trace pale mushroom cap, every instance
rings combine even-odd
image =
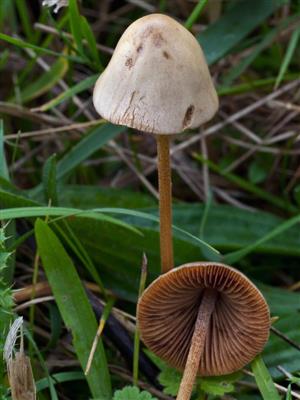
[[[168,272],[156,279],[144,292],[139,302],[137,316],[142,339],[149,349],[172,366],[181,370],[184,369],[189,350],[199,306],[201,302],[202,293],[205,288],[215,289],[218,294],[214,311],[211,317],[206,337],[203,354],[200,360],[198,373],[202,376],[213,376],[229,374],[242,368],[261,352],[269,337],[270,321],[269,308],[262,294],[248,278],[240,272],[224,264],[204,262],[197,262],[183,265]]]
[[[151,14],[136,21],[129,26],[119,41],[109,64],[96,83],[93,97],[94,105],[98,113],[104,118],[115,124],[125,125],[142,131],[159,134],[172,134],[179,133],[189,128],[196,128],[213,117],[218,108],[218,98],[200,45],[191,33],[173,19],[161,14]]]

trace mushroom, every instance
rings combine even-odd
[[[170,158],[169,153],[170,135],[179,133],[190,128],[196,128],[213,117],[218,107],[218,100],[203,53],[199,44],[190,32],[170,17],[160,14],[151,14],[132,23],[123,34],[106,69],[99,78],[96,84],[93,97],[94,105],[98,113],[104,118],[115,124],[123,125],[156,135],[157,143],[160,204],[160,242],[162,271],[167,272],[174,266],[172,237],[171,186]]]
[[[183,265],[170,271],[156,279],[144,292],[138,303],[138,312],[137,316],[142,339],[150,350],[174,367],[184,371],[178,394],[177,400],[186,400],[190,399],[196,375],[207,376],[225,375],[240,369],[251,361],[263,348],[268,339],[270,326],[270,317],[268,305],[260,292],[246,276],[237,270],[221,263],[203,262],[196,262]]]

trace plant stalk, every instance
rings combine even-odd
[[[177,396],[177,400],[189,400],[192,394],[194,383],[198,372],[200,359],[203,352],[207,330],[211,315],[214,310],[217,297],[217,291],[205,288],[199,309],[189,352],[180,386]]]
[[[157,135],[158,170],[159,190],[159,199],[160,221],[160,243],[161,265],[162,273],[166,273],[174,267],[172,234],[172,184],[171,179],[170,156],[170,140],[168,135]]]

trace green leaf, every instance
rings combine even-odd
[[[80,20],[81,24],[81,29],[82,33],[86,40],[88,44],[88,49],[91,54],[91,58],[95,63],[98,69],[103,70],[103,68],[100,61],[96,40],[89,24],[87,20],[84,16],[81,16]]]
[[[61,53],[50,50],[46,48],[40,47],[27,42],[10,36],[2,33],[0,33],[0,40],[2,40],[13,45],[24,49],[25,48],[29,48],[35,51],[37,54],[42,53],[58,57],[63,57],[69,60],[79,63],[86,63],[83,59],[78,57],[65,55]]]
[[[28,39],[31,43],[34,39],[34,33],[32,24],[30,20],[30,17],[26,3],[22,0],[16,0],[15,2],[18,12],[20,20],[21,20],[23,29]]]
[[[44,94],[49,92],[57,83],[64,76],[68,69],[68,63],[65,58],[61,57],[53,64],[49,70],[43,73],[34,81],[29,83],[25,88],[21,89],[20,97],[23,104],[38,97]]]
[[[299,28],[295,29],[292,35],[287,49],[282,62],[280,68],[276,81],[275,85],[275,89],[279,86],[288,68],[294,53],[297,47],[298,42],[299,40],[300,32],[300,28],[298,27]]]
[[[44,112],[49,110],[55,107],[63,102],[68,99],[79,93],[88,89],[94,85],[99,76],[99,74],[95,75],[93,75],[87,78],[63,92],[59,95],[53,99],[41,106],[35,109],[37,111]]]
[[[67,327],[71,331],[73,338],[73,342],[76,353],[83,369],[85,368],[90,350],[97,330],[97,322],[79,277],[71,260],[65,251],[62,245],[56,236],[46,223],[38,219],[35,224],[35,231],[38,248],[48,280],[59,308],[60,312]],[[94,361],[87,379],[91,392],[94,397],[99,397],[104,400],[111,400],[111,393],[110,380],[107,363],[102,342],[100,340],[94,357]]]
[[[51,375],[51,380],[54,385],[57,384],[65,382],[69,382],[81,380],[85,380],[85,376],[83,372],[77,371],[72,371],[68,372],[64,372]],[[43,378],[36,382],[37,392],[39,392],[49,387],[49,381],[47,378]]]
[[[291,218],[287,220],[265,235],[255,242],[244,248],[235,252],[226,255],[224,258],[225,261],[230,264],[234,263],[240,260],[255,250],[259,246],[265,243],[278,236],[283,234],[292,227],[300,222],[300,215]]]
[[[51,205],[55,205],[54,206],[58,204],[57,191],[57,187],[56,166],[56,154],[53,154],[46,162],[43,169],[43,182],[45,197],[45,199],[47,203],[51,200]]]
[[[281,400],[279,395],[275,387],[274,383],[270,374],[264,363],[263,358],[259,355],[251,362],[251,367],[255,377],[256,382],[264,400]]]
[[[262,38],[259,42],[250,53],[250,54],[243,58],[241,62],[234,66],[227,74],[223,81],[224,87],[230,87],[235,79],[244,72],[249,65],[256,59],[261,52],[267,48],[269,48],[271,44],[281,31],[287,27],[290,24],[299,19],[299,15],[293,15],[290,17],[286,18],[277,25],[266,34]]]
[[[0,176],[6,179],[8,179],[8,170],[5,156],[4,145],[4,130],[3,121],[4,120],[0,119]]]
[[[219,174],[228,180],[233,183],[250,193],[286,211],[294,212],[298,212],[298,209],[283,199],[272,194],[252,183],[232,173],[225,171],[215,163],[199,154],[194,154],[195,159],[203,164],[206,164],[213,171]]]
[[[88,185],[65,185],[64,190],[59,193],[59,198],[60,204],[65,206],[86,209],[90,209],[100,207],[119,207],[135,209],[149,207],[154,207],[156,204],[156,200],[146,194],[124,189],[119,189],[111,187],[107,188]]]
[[[277,366],[280,365],[286,370],[291,373],[295,373],[299,371],[299,351],[284,340],[271,332],[269,340],[264,350],[262,355],[270,373],[274,379],[284,379],[285,377],[283,373],[278,370]],[[300,343],[300,333],[299,329],[300,323],[300,317],[299,312],[300,308],[299,303],[299,294],[291,293],[295,296],[290,297],[287,290],[285,296],[282,296],[281,301],[286,303],[286,315],[279,318],[279,320],[275,323],[274,327],[296,343]],[[279,304],[270,303],[271,309],[275,307],[280,309]],[[294,299],[294,304],[290,301]],[[288,305],[290,306],[290,310],[288,310]],[[273,313],[274,316],[279,314]],[[272,288],[270,288],[271,293]]]
[[[7,186],[11,186],[10,180],[9,173],[6,161],[4,145],[4,131],[3,120],[0,119],[0,185],[3,181]],[[15,266],[15,254],[12,254],[8,261],[6,266],[0,270],[0,279],[2,278],[4,282],[8,285],[12,284],[14,274]],[[6,227],[7,234],[10,238],[6,244],[9,248],[16,234],[16,227],[14,222],[10,222]],[[0,201],[0,207],[1,205],[1,199]]]
[[[187,29],[191,29],[194,24],[198,19],[200,16],[202,11],[206,4],[207,4],[208,0],[199,0],[197,4],[194,8],[192,12],[185,23],[185,25],[184,25]]]
[[[287,394],[286,392],[286,396],[285,400],[292,400],[292,396],[291,389],[292,391],[291,384],[289,384]]]
[[[222,17],[209,27],[197,37],[204,51],[208,64],[212,64],[230,52],[234,47],[278,8],[286,3],[286,0],[239,0],[234,3]]]
[[[137,234],[139,234],[139,231],[128,224],[124,222],[108,216],[103,215],[96,210],[92,211],[87,211],[75,209],[59,207],[25,207],[23,208],[15,208],[3,210],[0,210],[0,219],[6,220],[18,218],[32,217],[49,216],[72,217],[84,217],[91,218],[108,222],[114,224],[116,224],[124,228],[128,229]],[[104,213],[105,212],[111,213],[111,210],[107,210],[103,209]]]
[[[114,138],[122,132],[123,132],[125,128],[120,126],[116,126],[111,124],[105,124],[96,127],[92,129],[88,135],[86,136],[67,153],[57,164],[57,178],[61,179],[95,152],[105,145],[108,141]]]
[[[121,390],[117,390],[114,395],[113,400],[157,400],[157,398],[152,397],[151,394],[145,391],[140,392],[140,391],[137,387],[133,387],[127,386]]]
[[[257,184],[263,182],[266,178],[268,174],[269,170],[265,168],[266,167],[259,162],[255,160],[252,163],[251,161],[248,171],[248,175],[249,179],[252,183]]]
[[[81,28],[81,17],[79,13],[77,2],[77,0],[69,0],[69,15],[71,31],[76,45],[77,47],[78,52],[82,55],[84,54],[82,41],[83,39]]]
[[[175,369],[164,365],[164,366],[161,373],[159,374],[158,379],[160,383],[160,384],[164,386],[163,392],[167,394],[172,396],[176,396],[178,392],[182,377],[182,373],[181,373]]]
[[[216,396],[223,396],[227,393],[232,393],[235,389],[235,387],[233,383],[241,377],[241,373],[235,373],[230,375],[224,376],[211,377],[203,378],[199,378],[199,385],[200,387],[205,393],[210,394]]]
[[[205,377],[197,378],[197,386],[203,391],[208,394],[216,396],[222,396],[227,393],[233,392],[235,388],[233,384],[236,381],[241,377],[241,373],[238,372],[236,373],[224,376],[212,377]],[[182,377],[182,373],[173,368],[169,367],[165,362],[159,362],[159,367],[161,368],[161,372],[158,377],[160,384],[164,386],[163,392],[167,394],[172,396],[176,396],[178,392]],[[155,357],[153,360],[153,353],[150,358],[156,363]],[[196,392],[196,384],[194,390]]]
[[[42,205],[37,202],[32,200],[25,196],[25,194],[21,195],[18,195],[9,191],[0,189],[0,204],[1,208],[28,207],[32,207]]]

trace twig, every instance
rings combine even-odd
[[[205,130],[199,134],[193,136],[189,139],[175,146],[171,150],[171,155],[178,151],[181,151],[186,148],[190,146],[198,141],[203,137],[211,135],[217,132],[221,129],[230,124],[242,118],[263,105],[276,98],[288,91],[295,88],[296,86],[300,84],[300,78],[291,82],[277,90],[239,111],[229,117],[224,121],[218,123]]]
[[[7,135],[5,136],[5,140],[14,139],[20,138],[19,139],[31,137],[38,137],[51,134],[72,131],[81,131],[92,126],[105,123],[106,122],[102,119],[98,119],[96,120],[80,123],[75,123],[68,125],[58,127],[54,128],[49,128],[38,130],[21,133]]]
[[[273,326],[271,326],[270,330],[276,335],[285,341],[290,345],[299,351],[300,351],[300,344],[297,343],[288,337],[283,333],[277,329]]]
[[[63,36],[70,39],[73,39],[73,37],[70,33],[64,32],[60,32],[58,31],[54,28],[50,26],[43,24],[39,23],[35,23],[34,26],[37,29],[47,33],[50,33],[57,36]],[[102,51],[109,54],[113,54],[113,49],[109,47],[99,44],[97,44],[97,48]],[[86,40],[83,40],[83,44],[87,44]]]
[[[282,393],[286,394],[288,391],[289,390],[285,387],[274,382],[274,384],[277,390]],[[237,382],[239,383],[246,386],[256,387],[257,389],[257,384],[248,382],[242,381]],[[291,391],[292,397],[293,395],[296,399],[300,399],[300,394],[294,391]],[[245,369],[243,369],[243,372],[247,375],[253,377],[254,377],[254,374],[251,372]]]

